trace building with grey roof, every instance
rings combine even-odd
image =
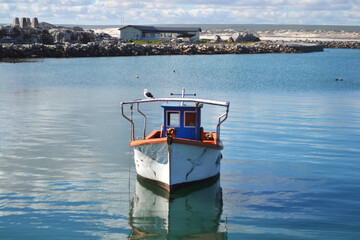
[[[125,40],[166,40],[174,38],[191,41],[192,42],[199,40],[199,33],[201,32],[201,28],[195,27],[157,27],[153,26],[133,25],[128,25],[121,28],[119,28],[120,32],[120,39]]]

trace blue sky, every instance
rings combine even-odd
[[[14,17],[38,17],[39,21],[57,24],[99,24],[108,25],[133,24],[160,24],[164,23],[175,24],[187,23],[192,24],[217,24],[221,23],[230,24],[298,24],[323,25],[360,25],[360,0],[245,0],[156,0],[150,1],[140,0],[45,0],[0,0],[0,23],[11,23]]]

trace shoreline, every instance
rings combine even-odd
[[[333,31],[317,30],[288,30],[284,29],[276,30],[244,31],[252,34],[260,38],[261,42],[244,43],[228,42],[228,39],[234,34],[240,32],[233,29],[220,29],[204,30],[200,35],[200,40],[212,40],[211,42],[205,43],[189,43],[185,42],[179,43],[162,43],[154,45],[146,44],[125,43],[118,38],[119,34],[118,28],[114,28],[92,29],[84,30],[78,27],[66,28],[55,27],[58,34],[53,36],[63,36],[62,40],[58,39],[56,43],[44,44],[46,43],[28,43],[0,42],[0,60],[12,59],[37,58],[54,58],[87,57],[122,56],[172,55],[201,55],[224,54],[249,54],[272,53],[304,53],[321,51],[325,48],[343,48],[360,49],[360,32]],[[69,43],[73,37],[73,33],[77,38],[77,43]],[[85,43],[81,43],[80,37],[86,39]],[[66,31],[73,32],[69,36],[65,35]],[[47,27],[46,23],[40,23]],[[219,40],[214,43],[214,39]]]
[[[4,46],[0,44],[0,60],[43,58],[59,58],[82,57],[98,57],[121,56],[139,56],[162,55],[204,55],[227,54],[253,54],[276,53],[306,53],[323,51],[324,48],[339,48],[360,49],[360,42],[302,42],[298,41],[294,42],[278,41],[263,41],[252,43],[224,43],[202,44],[189,43],[171,44],[161,44],[153,45],[147,44],[143,45],[132,43],[125,43],[106,41],[100,42],[90,42],[86,44],[74,43],[76,44],[65,44],[47,45],[38,43],[32,44],[8,44]]]
[[[151,45],[147,44],[143,45],[132,43],[100,42],[92,42],[85,44],[75,43],[77,44],[52,45],[38,44],[11,44],[7,46],[0,46],[0,59],[42,58],[58,58],[81,57],[97,57],[120,56],[137,56],[160,55],[203,55],[226,54],[246,54],[269,53],[302,53],[319,51],[323,51],[323,47],[319,44],[303,43],[284,43],[264,41],[248,44],[226,44],[222,43],[212,44],[196,44],[192,43],[166,44]]]

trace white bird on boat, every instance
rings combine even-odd
[[[144,96],[147,98],[153,98],[153,95],[146,89],[144,89],[143,92],[144,92]]]

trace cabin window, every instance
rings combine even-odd
[[[185,120],[185,126],[188,127],[195,127],[196,125],[196,112],[185,112],[185,116],[184,114]]]
[[[180,112],[176,111],[168,111],[167,114],[167,126],[172,127],[179,127],[180,125]]]

